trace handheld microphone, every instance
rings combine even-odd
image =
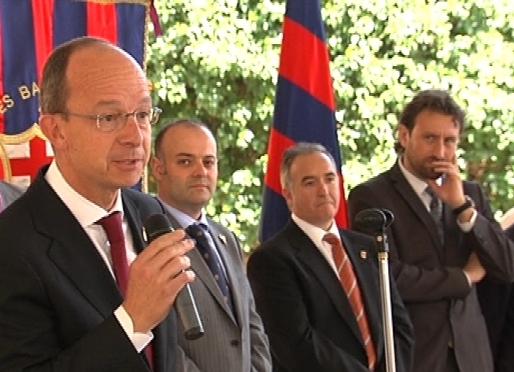
[[[178,294],[175,302],[175,306],[180,319],[185,330],[184,337],[189,340],[194,340],[204,335],[205,332],[203,326],[196,304],[190,285],[188,282]],[[149,244],[155,239],[165,234],[174,231],[169,220],[164,214],[154,214],[147,218],[144,224],[144,228],[147,238]]]

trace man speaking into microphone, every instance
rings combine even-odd
[[[44,67],[40,89],[41,112],[39,123],[55,154],[54,161],[43,168],[25,193],[0,215],[0,371],[107,372],[173,372],[177,345],[176,313],[170,310],[183,286],[194,279],[186,253],[195,246],[180,230],[159,237],[146,247],[142,235],[143,222],[150,214],[163,213],[162,207],[151,196],[129,189],[140,180],[150,154],[151,127],[159,117],[159,109],[152,106],[147,79],[139,64],[126,52],[102,39],[85,37],[70,41],[54,49]]]
[[[273,370],[277,372],[324,372],[340,371],[363,372],[386,372],[386,364],[384,331],[381,313],[379,278],[376,247],[370,236],[337,228],[334,219],[340,200],[339,181],[334,160],[329,152],[321,145],[312,143],[298,143],[284,152],[280,169],[280,176],[283,195],[291,212],[291,219],[283,229],[255,250],[248,262],[248,275],[255,297],[257,308],[263,320],[270,342],[273,359]],[[412,353],[412,327],[405,308],[393,284],[391,292],[392,313],[394,325],[395,366],[397,372],[410,372]]]

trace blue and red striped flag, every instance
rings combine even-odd
[[[290,213],[281,192],[279,169],[283,151],[297,142],[315,142],[324,145],[334,157],[339,172],[341,168],[341,157],[337,137],[334,99],[331,74],[330,74],[328,49],[325,43],[325,33],[321,15],[321,8],[319,0],[287,0],[283,29],[283,33],[273,123],[270,133],[268,147],[268,161],[265,182],[260,228],[260,242],[265,241],[281,229],[289,219]],[[338,226],[347,227],[347,215],[342,176],[340,172],[341,202],[336,219]]]
[[[44,63],[52,50],[58,45],[73,38],[86,35],[105,38],[126,50],[143,66],[145,45],[147,12],[151,3],[147,0],[0,0],[0,179],[12,180],[16,183],[29,183],[41,165],[50,161],[52,153],[38,126],[39,83]]]

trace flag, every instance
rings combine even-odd
[[[38,125],[39,85],[43,66],[48,56],[55,47],[73,38],[87,35],[105,38],[127,51],[143,66],[145,45],[147,12],[149,7],[149,0],[89,0],[0,0],[0,178],[27,186],[33,178],[41,165],[49,162],[52,158],[52,151]]]
[[[264,182],[263,204],[260,225],[260,242],[265,241],[281,229],[289,219],[290,213],[281,192],[279,169],[283,151],[297,142],[315,142],[324,145],[334,158],[339,172],[341,192],[341,204],[335,220],[339,227],[347,227],[347,215],[341,168],[341,157],[337,137],[334,96],[329,65],[329,55],[325,40],[325,33],[321,15],[321,8],[319,0],[287,0],[282,32],[282,41],[274,110],[273,123],[269,136],[267,169]]]

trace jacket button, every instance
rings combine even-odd
[[[238,347],[240,344],[239,340],[231,340],[230,342],[231,346],[236,347]]]

